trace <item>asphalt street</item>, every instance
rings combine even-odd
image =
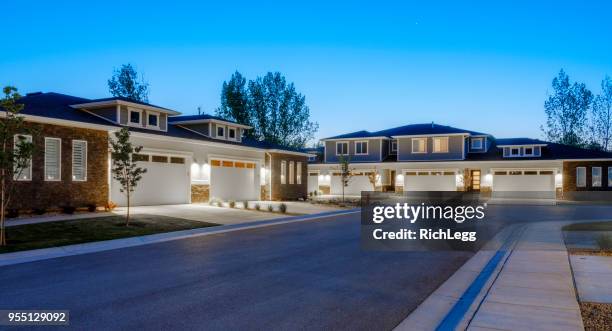
[[[473,254],[468,252],[374,252],[360,250],[359,213],[317,220],[239,231],[103,252],[28,263],[0,268],[0,309],[69,309],[71,328],[92,330],[107,329],[344,329],[391,329],[400,322]],[[492,206],[498,216],[510,222],[527,219],[547,220],[612,218],[612,208],[605,206]]]

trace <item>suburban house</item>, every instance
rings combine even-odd
[[[488,194],[509,194],[519,192],[523,197],[526,192],[560,199],[577,200],[612,200],[612,153],[578,148],[534,139],[523,138],[497,139],[489,134],[430,123],[408,125],[376,132],[360,131],[322,139],[323,147],[309,150],[308,181],[308,192],[316,191],[322,194],[340,194],[342,190],[339,161],[341,157],[348,159],[352,175],[344,194],[357,195],[362,191],[476,191]]]
[[[302,151],[248,139],[243,136],[250,127],[209,115],[182,116],[178,111],[117,97],[93,100],[55,93],[30,93],[19,100],[25,107],[21,113],[25,118],[27,125],[35,129],[32,139],[36,148],[31,164],[16,180],[16,191],[11,208],[27,209],[69,206],[80,207],[94,204],[102,207],[110,201],[123,206],[126,200],[110,173],[111,164],[108,140],[119,128],[130,127],[131,141],[135,146],[144,146],[140,154],[134,156],[147,171],[138,185],[132,199],[132,205],[178,204],[208,201],[213,198],[228,200],[292,200],[305,198],[307,194],[306,178],[308,154]]]

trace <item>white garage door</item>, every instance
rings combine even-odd
[[[549,170],[497,170],[494,171],[493,184],[493,191],[502,192],[549,192],[555,190],[555,181],[553,171]]]
[[[406,171],[404,177],[404,191],[456,191],[457,189],[455,172],[451,171],[436,171],[434,170],[430,171],[426,170],[424,171]]]
[[[361,195],[361,191],[373,191],[373,187],[370,181],[368,176],[363,173],[358,172],[351,176],[347,187],[344,188],[344,195]],[[331,186],[330,191],[332,195],[342,195],[342,183],[341,176],[337,174],[331,175]]]
[[[309,193],[314,191],[318,191],[319,189],[319,183],[318,179],[319,173],[315,172],[309,172],[308,178],[307,187]]]
[[[219,199],[240,201],[241,200],[259,200],[260,192],[256,191],[255,174],[255,163],[243,161],[215,160],[211,160],[210,193],[210,197]]]
[[[144,174],[138,183],[135,190],[132,194],[130,203],[132,206],[145,205],[184,204],[190,202],[190,179],[185,157],[180,157],[154,154],[150,155],[141,154],[133,156],[142,162],[138,162],[139,166],[147,169],[147,173]],[[127,203],[126,195],[120,192],[120,183],[113,179],[111,183],[111,200],[121,206],[125,206]]]

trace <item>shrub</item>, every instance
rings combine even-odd
[[[243,208],[245,209],[249,209],[249,202],[245,200],[244,202],[243,200]]]
[[[282,213],[286,213],[287,211],[287,205],[285,203],[281,203],[279,206],[279,211]]]
[[[223,207],[223,202],[220,200],[216,202],[216,206],[219,207]]]
[[[11,208],[7,210],[7,215],[5,215],[9,218],[17,218],[19,215],[19,209],[13,208]]]
[[[92,203],[87,205],[87,208],[89,212],[95,212],[97,209],[97,207],[95,203]]]
[[[117,206],[118,205],[111,201],[109,201],[105,206],[105,210],[107,211],[111,211],[115,209]]]
[[[317,190],[315,190],[314,192],[313,190],[314,196],[315,196],[319,195],[318,194]]]
[[[47,212],[46,208],[42,207],[36,207],[38,208],[33,208],[33,210],[32,210],[34,214],[38,215],[42,215],[46,213]]]
[[[76,209],[75,207],[70,205],[67,205],[62,207],[62,213],[67,214],[72,214],[74,213]]]
[[[236,204],[236,202],[232,200],[230,201],[229,202],[229,207],[231,208],[235,208]]]
[[[271,204],[269,204],[267,208],[269,212],[273,212],[274,208],[273,210],[273,205]]]
[[[612,250],[612,236],[607,234],[602,234],[596,240],[600,250]]]
[[[259,204],[255,204],[255,208],[258,212],[260,210],[261,206]]]

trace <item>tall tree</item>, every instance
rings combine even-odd
[[[584,83],[571,83],[568,75],[562,69],[552,82],[553,92],[544,103],[547,120],[546,127],[541,127],[548,140],[568,145],[577,146],[583,146],[586,141],[585,137],[586,121],[588,112],[593,98],[592,94],[586,87]]]
[[[223,83],[221,94],[221,105],[216,111],[217,116],[243,124],[252,126],[251,114],[247,106],[248,98],[246,86],[246,80],[237,70],[232,76],[229,81]],[[247,132],[247,136],[253,136],[253,132]]]
[[[15,178],[20,176],[24,170],[30,166],[34,148],[32,141],[26,138],[25,134],[31,135],[33,132],[24,124],[24,118],[20,114],[24,106],[17,102],[21,97],[16,88],[8,86],[3,89],[4,96],[0,101],[0,110],[2,110],[2,114],[0,118],[0,144],[1,144],[0,157],[0,246],[6,246],[5,216],[8,205],[9,206],[14,189]]]
[[[112,77],[108,81],[109,92],[116,97],[124,97],[135,101],[148,102],[149,84],[145,81],[143,76],[141,75],[140,80],[136,70],[130,63],[122,65],[119,69],[115,69]]]
[[[591,137],[591,141],[599,145],[604,150],[608,150],[612,149],[612,141],[611,143],[612,135],[612,79],[607,75],[601,83],[601,92],[594,99],[591,114],[591,121],[590,125]]]
[[[147,169],[139,167],[135,156],[142,150],[143,146],[138,146],[134,147],[130,141],[130,131],[125,127],[115,133],[115,139],[109,138],[109,142],[112,161],[112,166],[111,171],[114,179],[118,181],[120,185],[120,191],[126,195],[127,205],[126,226],[129,226],[130,214],[130,203],[131,197],[138,183],[142,179],[142,175],[147,172]]]

